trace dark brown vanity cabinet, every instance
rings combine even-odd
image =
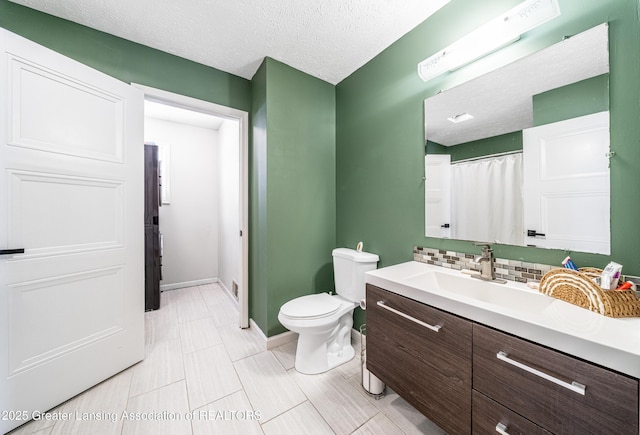
[[[534,435],[550,435],[551,433],[509,409],[490,399],[477,391],[472,390],[472,435],[484,435],[492,433],[515,435],[519,434]]]
[[[473,328],[473,386],[475,390],[550,432],[558,434],[633,434],[638,435],[638,380],[527,341],[474,323]],[[494,428],[503,421],[497,416],[491,424]]]
[[[450,434],[469,434],[471,430],[471,381],[472,323],[466,320],[371,285],[367,285],[367,368],[417,409]]]
[[[369,284],[367,290],[367,368],[440,427],[451,434],[602,434],[639,434],[639,380],[456,316]]]

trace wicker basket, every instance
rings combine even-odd
[[[603,289],[592,280],[600,275],[603,270],[595,268],[582,268],[578,271],[562,268],[556,268],[546,273],[540,283],[540,292],[609,317],[640,317],[640,300],[632,290],[620,291]]]

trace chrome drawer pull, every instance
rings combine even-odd
[[[501,423],[498,423],[495,428],[496,432],[497,432],[502,435],[508,435],[510,434],[506,431],[508,430],[507,426]]]
[[[509,358],[507,352],[501,351],[496,354],[497,358],[505,362],[554,383],[577,393],[583,395],[585,395],[586,386],[574,381],[570,383],[561,380],[545,373]]]
[[[425,327],[433,331],[438,332],[443,325],[431,325],[424,322],[415,318],[395,309],[388,306],[382,301],[378,301],[376,304],[382,308],[409,320],[420,325]]]

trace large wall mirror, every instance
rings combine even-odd
[[[425,160],[425,236],[492,243],[551,248],[610,254],[609,153],[609,75],[608,24],[602,24],[489,73],[426,99],[424,103],[426,151]]]

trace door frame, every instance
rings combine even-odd
[[[239,323],[240,328],[249,328],[249,306],[248,302],[249,292],[248,278],[249,260],[248,205],[249,197],[248,193],[249,185],[249,116],[248,112],[206,101],[135,83],[130,84],[143,91],[145,99],[167,104],[189,110],[193,110],[224,118],[238,121],[240,130],[240,196],[239,200],[240,206],[240,259],[241,263],[240,267],[241,275],[238,285]]]

